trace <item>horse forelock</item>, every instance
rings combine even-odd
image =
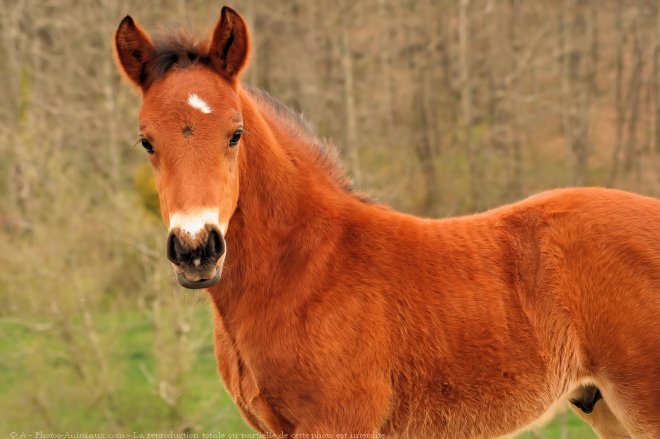
[[[183,27],[179,27],[173,31],[161,32],[157,35],[154,41],[152,56],[149,63],[150,80],[152,81],[163,78],[173,67],[185,69],[198,64],[209,64],[208,42],[195,36],[187,29]]]

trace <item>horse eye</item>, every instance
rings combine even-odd
[[[148,152],[146,153],[152,154],[154,153],[154,149],[151,143],[146,139],[141,139],[140,141],[143,148]]]
[[[236,146],[238,143],[241,137],[242,133],[242,129],[239,129],[235,131],[232,136],[229,143],[230,146]]]

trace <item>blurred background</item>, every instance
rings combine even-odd
[[[139,95],[117,75],[110,45],[118,22],[129,12],[149,31],[185,22],[205,36],[215,25],[222,4],[215,1],[189,0],[132,1],[118,0],[0,0],[0,433],[40,430],[55,432],[248,432],[217,375],[213,351],[211,314],[204,293],[192,293],[177,286],[165,257],[165,237],[150,171],[141,148],[136,147]],[[395,208],[420,215],[440,217],[474,212],[516,200],[544,189],[572,185],[606,185],[655,196],[660,192],[660,18],[658,2],[649,0],[437,0],[296,0],[278,1],[236,0],[229,4],[245,16],[252,28],[255,51],[244,82],[263,88],[299,112],[340,149],[346,168],[361,189]],[[567,438],[595,437],[573,415],[565,413],[547,428],[524,437]]]

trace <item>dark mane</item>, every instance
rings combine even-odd
[[[336,147],[330,143],[316,136],[310,123],[300,114],[294,111],[264,91],[260,89],[244,85],[244,89],[260,104],[267,107],[292,133],[305,142],[312,152],[314,159],[344,191],[354,193],[363,200],[368,199],[365,195],[354,191],[352,180],[348,178],[343,170]],[[207,42],[194,37],[185,28],[172,32],[162,33],[155,39],[153,52],[149,67],[150,82],[161,78],[174,67],[184,69],[200,64],[210,64]]]
[[[342,167],[337,148],[332,144],[323,139],[319,139],[314,132],[311,124],[300,113],[296,112],[261,89],[244,85],[244,89],[260,104],[267,107],[286,127],[290,131],[297,137],[304,141],[313,154],[314,159],[342,189],[348,192],[355,193],[361,198],[366,199],[365,195],[356,192],[351,179],[347,177]]]

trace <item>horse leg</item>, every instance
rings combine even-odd
[[[620,311],[618,318],[614,312],[608,327],[617,328],[612,331],[604,330],[591,346],[597,347],[591,350],[589,356],[594,359],[595,368],[594,379],[603,396],[604,404],[594,416],[602,413],[602,419],[615,419],[623,426],[630,437],[637,439],[660,439],[660,325],[657,320],[660,307],[652,305],[660,302],[657,298],[642,296],[631,306]],[[600,405],[597,401],[593,409]]]
[[[367,406],[349,404],[338,410],[318,410],[312,415],[298,423],[293,430],[294,434],[289,438],[328,439],[349,439],[352,437],[366,437],[371,438],[386,437],[378,434],[381,428],[375,424],[379,423],[374,419],[370,410],[364,410]]]
[[[281,437],[291,437],[291,433],[294,428],[292,424],[273,409],[272,407],[262,395],[256,395],[250,402],[250,406],[261,423],[263,425],[271,432],[276,435],[281,435]]]
[[[294,431],[293,434],[285,437],[294,438],[323,439],[349,439],[353,437],[365,437],[372,438],[385,437],[383,434],[379,435],[376,429],[372,430],[345,428],[334,428],[325,423],[311,423],[298,426]]]
[[[589,384],[578,389],[570,395],[571,408],[576,412],[578,416],[591,426],[601,439],[623,439],[632,437],[621,423],[612,412],[606,401],[604,400],[600,391],[596,386]]]
[[[629,437],[637,439],[657,439],[660,435],[660,396],[657,392],[657,384],[658,380],[651,376],[645,377],[639,375],[637,380],[627,380],[621,384],[604,383],[604,398],[605,402],[599,413],[603,420],[596,419],[596,421],[608,426],[614,431],[618,431],[610,419],[615,419],[624,427],[628,435],[623,437]],[[600,404],[596,403],[594,413]]]
[[[583,387],[572,394],[571,400],[578,415],[593,427],[602,439],[632,438],[637,439],[656,439],[660,437],[660,396],[657,383],[660,382],[660,367],[655,363],[654,352],[635,358],[630,356],[626,357],[626,361],[616,364],[610,363],[608,370],[608,376],[617,378],[603,379],[596,378],[597,386],[589,385]],[[630,364],[635,364],[634,368],[630,368]]]

